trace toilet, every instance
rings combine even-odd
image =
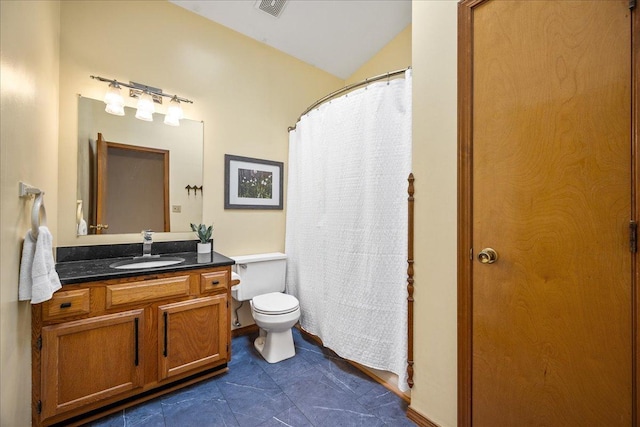
[[[276,363],[295,356],[295,349],[291,329],[296,324],[300,317],[299,301],[294,296],[283,293],[285,289],[286,255],[282,253],[259,254],[231,257],[236,263],[233,267],[234,272],[240,276],[240,284],[232,287],[232,297],[238,301],[250,301],[252,315],[256,324],[260,329],[260,334],[253,345],[266,361],[270,363]]]

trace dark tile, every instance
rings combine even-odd
[[[255,357],[249,357],[242,363],[230,367],[228,372],[218,377],[216,382],[219,386],[221,390],[225,387],[227,383],[234,383],[238,382],[244,384],[253,381],[257,378],[265,375],[265,372],[260,365],[261,362]]]
[[[322,372],[326,377],[343,390],[352,393],[357,398],[371,391],[377,384],[376,382],[349,363],[341,359],[337,360],[325,360],[316,364],[316,368]]]
[[[286,393],[305,416],[316,426],[337,426],[341,425],[350,426],[374,426],[383,425],[382,421],[370,413],[360,404],[356,401],[353,394],[344,390],[326,377],[318,370],[306,371],[304,378],[288,386],[283,387]]]
[[[366,409],[386,423],[392,425],[402,425],[411,426],[415,424],[406,418],[406,413],[408,404],[399,397],[379,384],[368,393],[360,397],[358,400]]]
[[[294,405],[281,389],[257,364],[253,364],[250,374],[245,373],[225,376],[218,385],[240,426],[255,426],[292,407]]]
[[[186,401],[175,400],[171,402],[164,402],[162,404],[165,422],[166,427],[196,427],[239,426],[230,408],[224,400],[203,400],[191,399]]]
[[[308,371],[314,369],[314,366],[301,357],[293,357],[274,364],[261,365],[262,369],[271,377],[278,386],[284,387],[300,379],[303,374]]]
[[[165,427],[165,421],[161,404],[159,398],[124,410],[126,427]]]
[[[281,413],[274,416],[268,420],[259,425],[259,427],[284,427],[288,426],[295,427],[304,427],[313,426],[309,420],[300,412],[298,408],[294,406]]]
[[[159,399],[166,427],[177,426],[223,426],[227,425],[232,426],[238,425],[224,397],[219,388],[217,377],[190,386],[177,392],[172,393]]]
[[[118,412],[102,418],[90,423],[86,424],[85,427],[124,427],[126,424],[125,418],[124,411],[120,411]]]
[[[416,424],[409,419],[408,419],[405,414],[402,418],[398,418],[387,421],[384,425],[390,427],[414,427],[418,424]]]
[[[89,425],[99,427],[174,427],[215,427],[219,426],[266,427],[346,426],[351,427],[390,426],[394,427],[415,426],[406,416],[407,404],[400,398],[364,374],[330,350],[321,346],[294,329],[293,333],[297,356],[271,365],[263,359],[253,346],[257,333],[232,339],[232,359],[228,365],[229,372],[99,420]]]

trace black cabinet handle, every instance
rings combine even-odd
[[[168,352],[168,331],[167,333],[168,325],[168,313],[164,311],[163,315],[164,321],[164,343],[163,356],[167,358]]]
[[[135,348],[134,361],[134,365],[137,366],[139,365],[139,319],[135,317],[134,322],[134,336]]]
[[[217,280],[213,281],[212,282],[213,285],[218,285],[220,282]]]
[[[65,303],[61,303],[60,306],[61,310],[63,308],[68,308],[72,306],[72,303],[70,302],[63,302]]]

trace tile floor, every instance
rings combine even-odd
[[[238,337],[232,340],[232,360],[229,364],[229,372],[208,380],[117,413],[91,423],[90,427],[175,427],[259,426],[263,427],[342,426],[352,427],[395,426],[416,426],[405,415],[407,404],[394,394],[353,367],[330,351],[303,337],[298,330],[294,329],[296,356],[276,364],[270,364],[263,360],[253,347],[254,335]]]

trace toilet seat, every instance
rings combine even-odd
[[[255,296],[251,301],[251,306],[255,312],[268,315],[275,315],[291,313],[299,309],[299,301],[294,296],[277,292],[274,292],[266,294]]]

